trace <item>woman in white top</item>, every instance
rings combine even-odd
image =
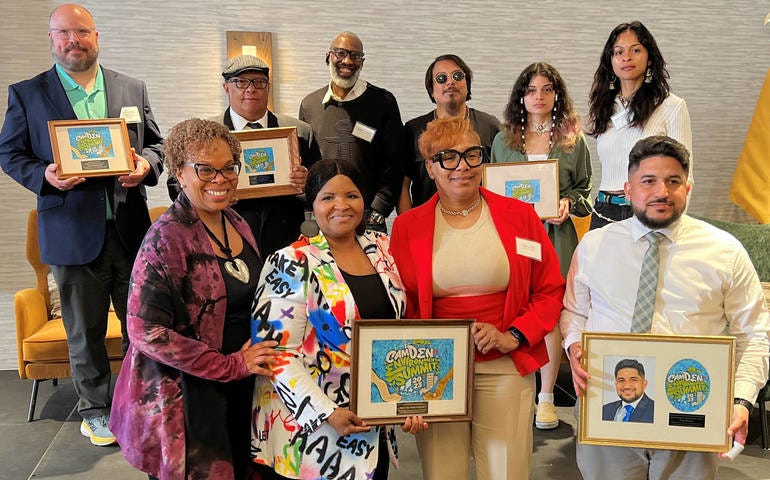
[[[594,79],[589,99],[589,126],[587,133],[597,138],[597,151],[601,165],[601,180],[592,218],[591,229],[632,216],[631,206],[622,190],[627,178],[628,155],[632,147],[639,139],[654,135],[666,135],[683,143],[692,154],[692,144],[689,114],[684,100],[671,93],[667,80],[669,76],[665,62],[653,36],[641,22],[622,23],[613,29],[604,47]],[[689,181],[693,180],[691,168]]]

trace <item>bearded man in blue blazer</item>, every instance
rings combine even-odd
[[[144,83],[98,65],[98,35],[91,12],[79,5],[63,4],[52,11],[49,22],[49,38],[55,65],[48,71],[9,87],[8,107],[0,137],[0,164],[6,174],[37,195],[39,241],[42,261],[50,266],[61,292],[62,316],[67,334],[73,382],[79,398],[78,410],[82,417],[81,432],[96,445],[107,445],[116,441],[108,427],[111,400],[110,367],[104,342],[110,299],[123,326],[124,352],[127,345],[125,319],[128,285],[134,257],[150,223],[144,185],[156,185],[162,170],[161,135],[152,113]],[[135,169],[131,173],[116,177],[74,177],[58,179],[46,122],[55,120],[114,118],[126,118]]]

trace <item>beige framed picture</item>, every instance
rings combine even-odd
[[[54,161],[58,167],[57,177],[61,179],[76,177],[118,176],[132,172],[135,168],[130,146],[125,120],[121,118],[115,119],[57,120],[48,122],[49,133]]]
[[[500,163],[489,163],[484,165],[482,185],[489,190],[498,194],[532,204],[541,219],[554,218],[558,216],[559,200],[559,193],[558,160],[554,159],[539,161]]]
[[[371,425],[402,423],[407,416],[421,415],[429,422],[471,421],[474,347],[470,328],[473,321],[464,319],[438,320],[359,320],[354,323],[350,405],[352,411]]]
[[[732,416],[735,355],[735,341],[734,337],[601,333],[583,333],[583,367],[590,375],[585,395],[581,398],[579,411],[578,442],[588,444],[697,451],[727,452],[732,445],[727,430]]]
[[[290,184],[289,175],[295,166],[301,164],[296,127],[273,128],[236,131],[232,133],[241,141],[242,150],[241,159],[242,167],[238,178],[237,195],[240,199],[278,196],[285,195],[297,195],[297,190]]]

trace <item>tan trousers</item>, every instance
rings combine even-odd
[[[521,378],[508,356],[494,361],[476,364],[473,389],[473,414],[471,423],[432,423],[427,430],[416,435],[418,451],[421,460],[424,480],[468,479],[470,475],[470,458],[474,455],[477,480],[516,480],[529,478],[533,445],[533,417],[535,386],[534,373]],[[485,373],[481,372],[505,372],[501,373]]]

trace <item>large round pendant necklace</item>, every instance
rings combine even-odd
[[[227,274],[245,284],[249,282],[250,274],[247,264],[242,259],[233,257],[226,226],[224,213],[220,213],[222,226],[224,237],[224,244],[220,241],[210,229],[202,222],[205,230],[209,236],[226,256],[227,260],[224,265]]]
[[[481,201],[480,195],[471,206],[466,209],[462,210],[451,210],[445,209],[439,201],[439,208],[441,212],[447,215],[454,216],[460,216],[467,217],[473,210],[477,208]]]

